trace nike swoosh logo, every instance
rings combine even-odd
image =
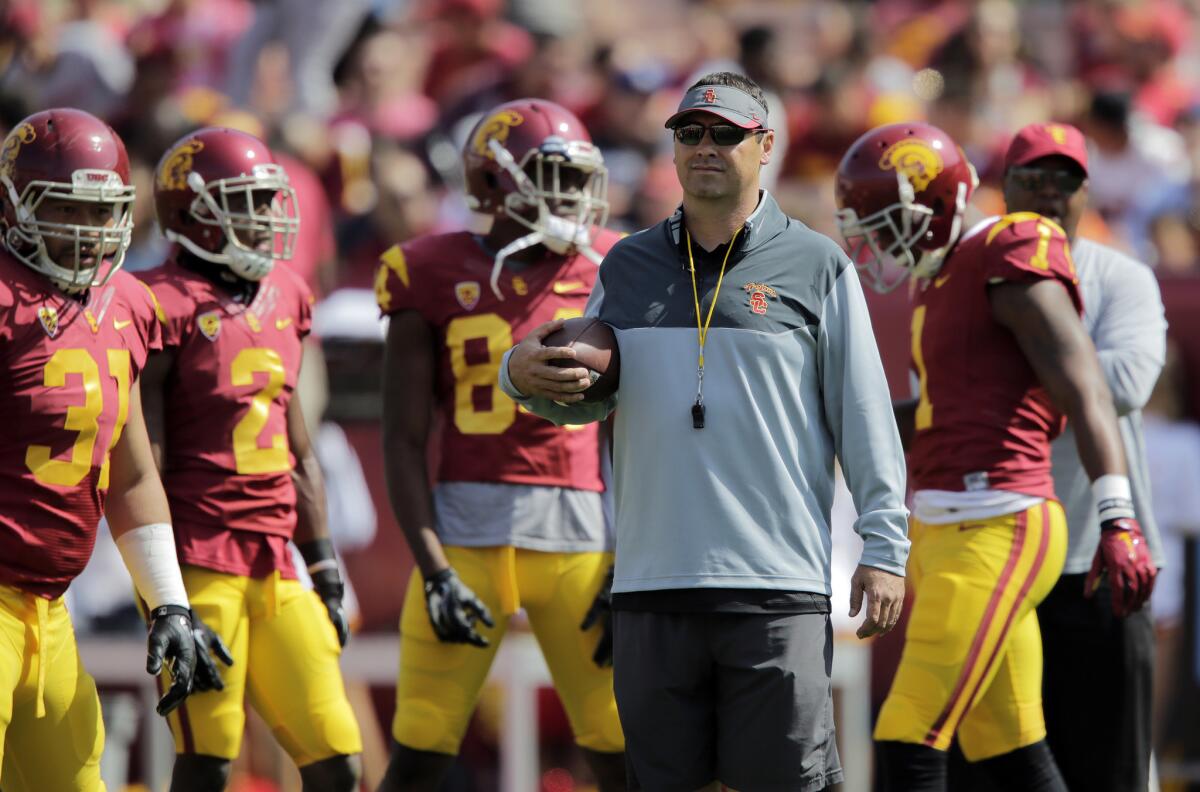
[[[584,282],[573,281],[571,282],[555,282],[553,285],[553,291],[557,294],[566,294],[584,288]]]
[[[118,320],[114,318],[113,322],[115,330],[120,330],[128,326],[132,323],[132,320]]]
[[[292,322],[292,318],[285,318],[281,319],[275,319],[275,325],[276,329],[281,330],[289,326]]]

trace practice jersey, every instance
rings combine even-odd
[[[1065,419],[1039,381],[1012,333],[993,317],[988,296],[989,283],[1054,279],[1064,285],[1077,311],[1082,312],[1082,302],[1066,236],[1057,223],[1025,211],[985,221],[968,232],[949,255],[941,270],[918,294],[912,320],[912,364],[920,384],[911,467],[914,490],[973,491],[992,489],[1054,499],[1049,442],[1062,431]]]
[[[131,388],[144,365],[149,350],[162,347],[150,294],[131,276],[120,271],[103,287],[89,289],[85,303],[67,296],[38,273],[0,251],[0,469],[0,582],[48,598],[59,597],[90,559],[110,480],[110,452],[118,441],[128,416]]]
[[[519,407],[498,386],[498,369],[505,352],[538,326],[554,319],[582,316],[597,275],[598,266],[582,255],[533,263],[520,270],[505,267],[498,283],[504,299],[500,299],[488,285],[495,258],[472,234],[463,232],[421,237],[384,252],[376,277],[376,297],[385,315],[416,309],[435,332],[437,355],[437,406],[443,420],[437,480],[510,483],[601,491],[597,425],[559,427]],[[600,254],[606,253],[619,237],[615,232],[599,231],[592,247]]]
[[[291,476],[294,464],[288,441],[287,412],[301,364],[302,342],[311,327],[312,299],[300,276],[285,267],[276,267],[260,282],[252,302],[241,304],[211,279],[170,260],[159,268],[139,274],[157,297],[164,349],[175,356],[163,390],[164,436],[162,474],[172,513],[180,562],[245,576],[260,577],[276,569],[292,577],[294,570],[286,545],[296,525],[296,495]]]

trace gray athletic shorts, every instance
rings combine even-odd
[[[675,613],[616,610],[614,614],[614,688],[624,734],[631,789],[647,792],[692,792],[717,780],[740,792],[815,792],[844,779],[834,739],[831,674],[833,642],[831,624],[827,613],[777,614]]]

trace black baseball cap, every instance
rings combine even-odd
[[[665,123],[665,128],[673,128],[681,117],[691,112],[706,112],[717,116],[743,129],[764,128],[767,116],[766,108],[748,93],[736,87],[724,85],[701,85],[693,88],[686,93],[677,110]]]

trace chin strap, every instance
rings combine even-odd
[[[497,252],[494,260],[494,264],[489,283],[494,293],[501,302],[505,299],[499,287],[499,279],[506,260],[510,256],[542,243],[546,235],[539,230],[516,239]]]
[[[584,256],[599,267],[603,257],[588,244],[568,243],[560,238],[549,235],[542,231],[535,231],[511,242],[496,253],[489,282],[490,287],[499,300],[504,302],[505,298],[499,286],[499,281],[506,259],[513,255],[537,245],[541,244],[551,251],[560,255],[568,255],[575,251]],[[561,223],[570,225],[560,218],[555,218]]]

